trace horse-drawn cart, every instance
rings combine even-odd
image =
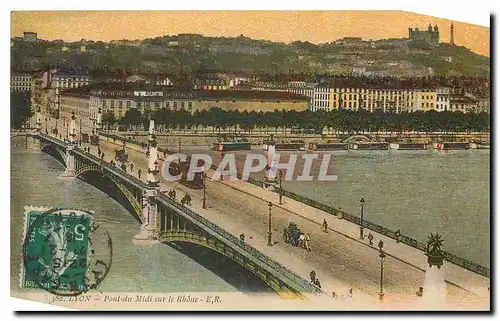
[[[283,238],[284,242],[293,246],[299,246],[300,244],[301,234],[303,237],[303,234],[298,227],[296,223],[292,222],[290,222],[287,228],[284,229]]]
[[[128,155],[125,151],[125,149],[115,149],[115,160],[123,163],[128,161]]]

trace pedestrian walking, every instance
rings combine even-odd
[[[323,229],[323,231],[327,233],[328,231],[328,224],[325,218],[322,225]]]
[[[396,238],[396,242],[399,243],[399,240],[401,236],[401,232],[400,229],[398,229],[395,234]]]
[[[353,290],[351,287],[349,290],[349,296],[352,297],[353,295]]]
[[[338,214],[337,214],[339,219],[342,219],[343,217],[343,212],[341,211],[341,207],[339,207],[338,210]]]
[[[316,278],[316,273],[313,269],[310,273],[310,277],[311,283],[315,284],[314,283]]]
[[[138,169],[138,177],[140,180],[141,176],[141,169]]]
[[[241,236],[239,237],[241,242],[244,242],[245,238],[245,236],[243,233],[239,235]]]
[[[314,285],[321,289],[321,284],[319,280],[319,279],[316,278],[314,282]]]
[[[133,170],[133,163],[130,163],[130,169],[132,173]]]
[[[311,251],[310,246],[310,235],[311,234],[307,233],[305,235],[305,247],[307,251]]]
[[[373,245],[373,240],[374,238],[371,232],[370,232],[368,236],[369,244],[372,245]]]

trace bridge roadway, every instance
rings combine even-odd
[[[303,204],[284,198],[284,206],[277,205],[276,193],[269,192],[250,184],[239,181],[213,181],[207,178],[207,209],[202,209],[202,190],[193,190],[177,182],[166,181],[162,176],[160,185],[163,192],[175,188],[179,198],[184,195],[178,191],[189,192],[193,198],[192,207],[197,212],[235,236],[244,233],[246,242],[299,275],[307,279],[310,271],[314,269],[325,293],[334,293],[356,303],[356,306],[368,308],[379,307],[378,298],[380,275],[380,261],[377,248],[356,238],[358,231],[344,225],[349,223],[335,218]],[[383,305],[392,309],[403,308],[422,308],[423,300],[415,295],[418,287],[424,285],[426,258],[423,253],[402,244],[397,244],[391,239],[373,233],[375,237],[374,244],[382,237],[385,245],[384,250],[389,254],[384,263],[384,290],[385,294]],[[447,283],[447,301],[450,309],[489,309],[489,294],[486,289],[490,281],[445,262],[445,273],[451,271],[460,286],[453,283]],[[292,221],[297,223],[302,230],[311,235],[311,252],[284,244],[282,238],[282,230]],[[143,152],[128,149],[129,161],[134,164],[133,174],[137,176],[137,171],[140,167],[143,180],[147,171],[147,158]],[[273,201],[272,215],[273,237],[275,244],[271,247],[267,246],[268,212],[267,201]],[[114,150],[122,145],[101,140],[100,147],[105,154],[105,160],[109,162],[114,155]],[[330,227],[328,234],[321,231],[321,223],[324,217],[328,219]],[[354,298],[347,297],[349,288],[353,288]],[[97,154],[97,147],[86,144],[91,147],[91,154]],[[164,158],[160,157],[160,169]],[[130,172],[129,164],[126,170]]]

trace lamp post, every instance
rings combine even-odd
[[[385,256],[386,256],[383,250],[383,242],[381,239],[378,244],[379,249],[380,265],[380,285],[379,300],[382,301],[384,296],[383,287],[383,273],[384,265],[383,267]]]
[[[279,180],[279,203],[280,205],[284,204],[282,202],[283,191],[282,186],[282,181],[283,173],[280,169],[278,172]]]
[[[204,169],[203,172],[203,198],[202,202],[203,200],[202,207],[204,209],[206,209],[206,173]]]
[[[364,230],[363,224],[364,206],[365,201],[364,198],[361,198],[360,201],[360,211],[361,209],[360,216],[360,238],[363,239],[364,237],[363,229]]]
[[[180,154],[181,150],[181,139],[179,136],[178,141],[178,151]]]
[[[272,206],[273,206],[272,202],[269,202],[268,205],[269,210],[268,219],[268,241],[267,245],[270,246],[272,246],[272,233],[271,228],[272,222],[271,224],[272,216]]]

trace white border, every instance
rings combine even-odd
[[[89,0],[82,2],[70,2],[66,0],[48,1],[38,1],[26,0],[15,3],[6,1],[1,3],[3,9],[1,22],[3,35],[1,44],[3,45],[2,56],[5,66],[9,66],[10,10],[117,10],[140,10],[221,9],[232,10],[252,9],[269,10],[273,9],[290,10],[348,10],[402,10],[490,27],[490,13],[497,12],[498,1],[486,1],[482,0],[468,1],[435,0],[403,1],[393,0],[321,1],[307,1],[299,2],[282,0],[278,1],[259,0],[247,1],[222,1],[218,2],[194,0],[188,2],[174,1],[152,1],[134,2]],[[2,133],[0,140],[4,156],[0,158],[1,166],[1,190],[2,204],[10,204],[10,158],[6,156],[10,143],[7,139],[9,128],[9,118],[5,116],[0,118]],[[10,298],[10,287],[4,286],[3,291],[3,312],[19,310],[67,310],[59,307],[23,300]],[[2,232],[2,253],[4,258],[10,257],[10,218],[10,214],[3,213],[2,217],[4,221],[1,225]],[[3,108],[9,108],[9,101],[7,88],[10,82],[9,72],[4,72],[1,78],[3,101]],[[10,264],[2,263],[3,280],[10,280]],[[363,315],[367,319],[385,319],[388,315]],[[89,320],[104,319],[104,316],[88,315]],[[269,316],[252,316],[251,319],[259,320],[270,318]],[[353,318],[349,315],[337,315],[333,317],[342,319]],[[433,319],[439,317],[430,315],[418,315],[422,318]],[[168,314],[167,318],[173,320],[181,317]],[[497,111],[495,118],[497,125],[500,117]],[[495,190],[495,196],[500,196],[500,190]],[[15,314],[9,313],[7,319],[13,318]],[[494,228],[497,232],[499,218],[496,218],[497,224]],[[279,318],[292,318],[291,314]],[[304,314],[298,317],[308,319]],[[499,43],[496,35],[494,43]],[[397,315],[396,318],[403,318],[403,315]],[[495,150],[500,146],[496,143]],[[497,248],[492,244],[492,250]],[[202,315],[204,319],[209,317]],[[440,319],[446,316],[440,315]]]

